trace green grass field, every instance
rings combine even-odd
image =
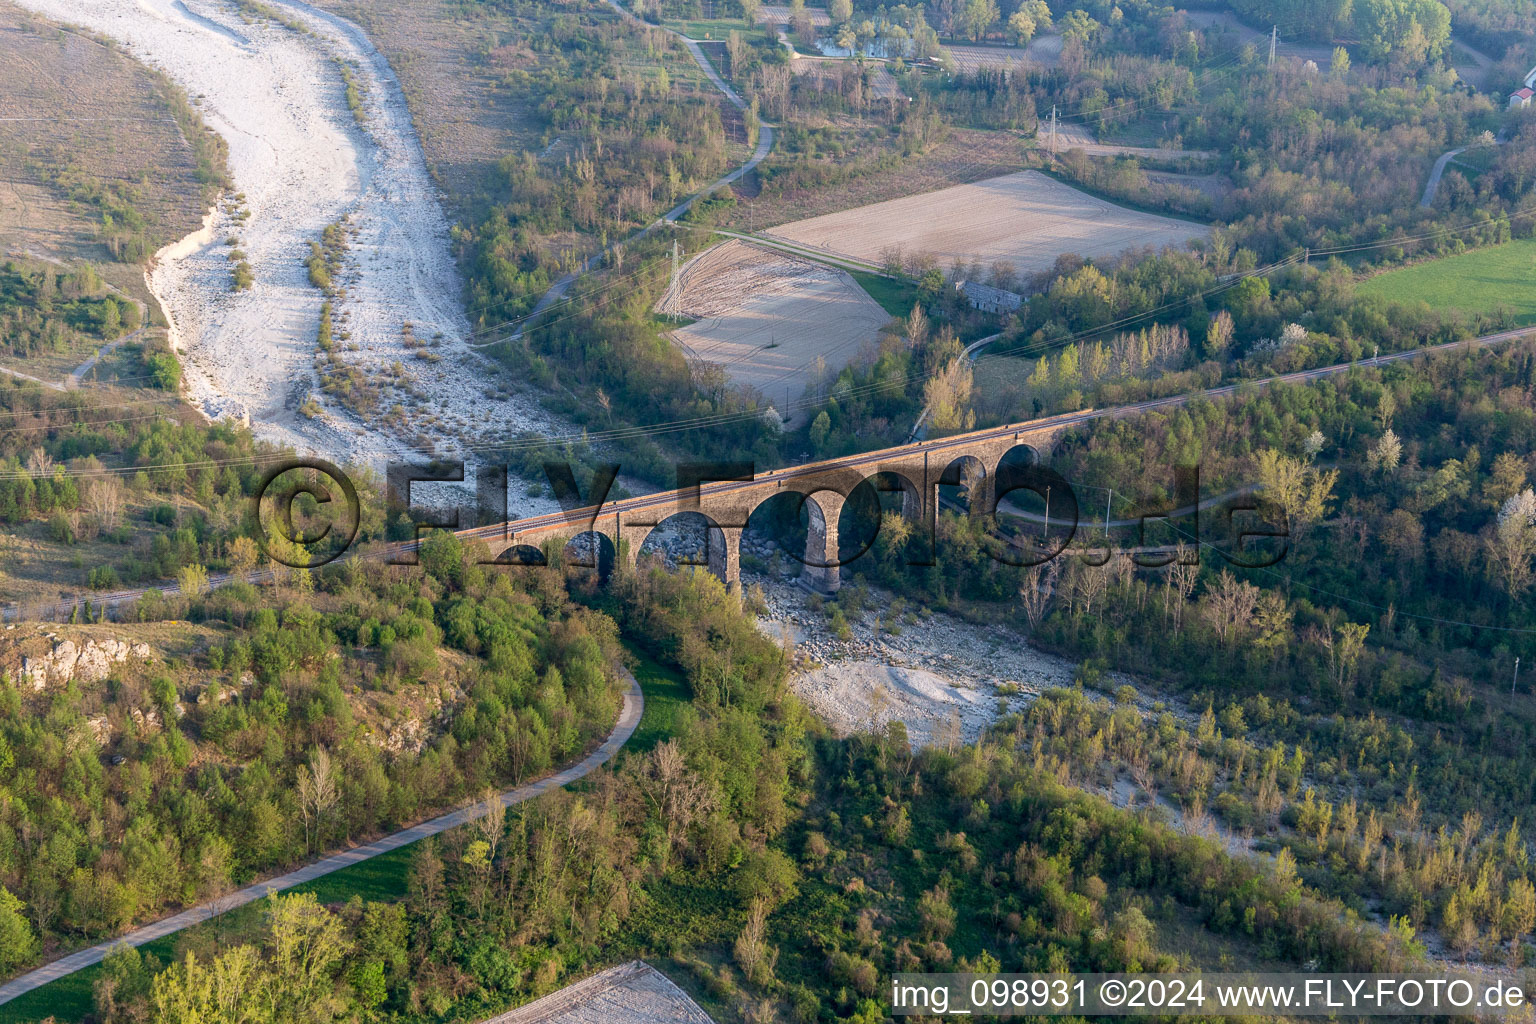
[[[1459,310],[1471,313],[1491,313],[1501,309],[1509,311],[1515,323],[1522,326],[1536,324],[1536,239],[1526,239],[1417,264],[1377,275],[1363,282],[1358,289],[1360,294],[1373,295],[1408,304],[1423,302],[1436,309]]]
[[[633,669],[646,700],[641,722],[626,747],[629,751],[646,752],[678,732],[682,723],[682,716],[689,713],[690,698],[686,682],[681,675],[631,648],[640,660]]]
[[[904,317],[910,314],[916,299],[917,287],[912,281],[893,279],[869,272],[850,270],[850,274],[865,291],[888,313],[894,317]]]

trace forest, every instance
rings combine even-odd
[[[398,899],[355,898],[326,906],[307,893],[272,897],[241,927],[189,932],[169,960],[127,949],[110,956],[93,983],[99,1021],[427,1020],[484,1016],[607,964],[642,955],[671,966],[714,1012],[747,1019],[876,1021],[885,1015],[878,978],[894,970],[1169,970],[1191,965],[1164,944],[1190,926],[1207,928],[1242,962],[1281,964],[1315,960],[1333,970],[1403,969],[1423,956],[1406,919],[1385,930],[1361,927],[1337,901],[1313,889],[1284,856],[1273,870],[1068,785],[1059,739],[1040,725],[1074,695],[1053,696],[1027,715],[1004,718],[975,746],[912,751],[902,728],[834,740],[785,687],[786,657],[711,576],[644,567],[599,588],[585,575],[486,576],[471,550],[441,538],[419,573],[394,580],[322,571],[309,601],[410,598],[457,650],[471,618],[480,637],[521,606],[524,624],[574,644],[523,655],[531,687],[542,655],[564,662],[585,646],[599,667],[617,637],[680,673],[690,702],[670,733],[599,771],[579,790],[558,791],[418,846]],[[317,742],[346,750],[337,709],[358,699],[325,702],[323,673],[314,683],[259,683],[225,708],[289,707],[288,726],[250,718],[287,762],[247,766],[228,786],[297,773],[296,794],[309,794]],[[380,801],[418,785],[391,770],[336,773],[343,795],[323,822],[268,797],[290,847],[363,827],[350,791],[376,777]],[[486,653],[487,674],[435,743],[454,745],[456,756],[434,759],[433,782],[467,762],[494,721],[485,704],[508,686]],[[164,728],[197,743],[211,703]],[[541,715],[508,690],[503,714],[525,722]],[[336,620],[296,604],[283,614],[322,623]],[[218,835],[213,803],[192,820]],[[580,683],[564,673],[573,723]],[[589,698],[609,694],[599,671]],[[457,627],[451,609],[476,607]]]
[[[1523,342],[1491,351],[1456,352],[1138,417],[1100,420],[1071,433],[1050,465],[1091,501],[1114,488],[1117,517],[1173,507],[1175,466],[1197,467],[1202,494],[1253,488],[1276,505],[1290,529],[1283,559],[1266,569],[1238,569],[1220,508],[1150,526],[1146,542],[1178,545],[1178,556],[1105,556],[1103,531],[1091,518],[1078,523],[1072,549],[1050,561],[1018,552],[1005,517],[942,515],[936,567],[910,568],[926,541],[893,513],[885,513],[872,554],[854,566],[870,582],[970,617],[1027,623],[1033,640],[1084,662],[1090,682],[1116,670],[1155,676],[1205,715],[1194,729],[1166,713],[1145,715],[1119,695],[1113,707],[1067,694],[1031,707],[1028,732],[1071,778],[1109,784],[1118,770],[1174,797],[1186,813],[1290,850],[1301,876],[1364,912],[1370,894],[1417,929],[1432,926],[1456,951],[1522,964],[1532,902],[1522,811],[1536,791],[1529,741],[1536,724],[1521,698],[1531,684],[1513,678],[1515,656],[1530,657],[1528,591],[1533,582],[1530,389],[1536,351]],[[1119,549],[1134,542],[1132,531],[1118,528],[1109,540]]]
[[[42,938],[51,945],[99,939],[174,905],[205,902],[258,875],[464,801],[494,784],[531,778],[570,758],[611,725],[618,699],[605,666],[615,655],[611,627],[508,588],[508,579],[465,570],[451,537],[423,549],[420,578],[396,579],[379,563],[351,563],[352,572],[316,579],[298,569],[261,590],[242,583],[183,597],[181,608],[159,606],[159,617],[182,617],[201,626],[208,645],[191,660],[122,674],[108,687],[25,694],[14,679],[3,690],[0,738],[9,780],[0,829],[0,883],[25,902]],[[147,604],[137,617],[156,618]]]
[[[49,264],[33,270],[8,260],[0,269],[0,338],[11,355],[23,358],[43,353],[63,353],[78,341],[107,342],[139,327],[139,306],[129,299],[120,300],[109,293],[88,263],[63,274]]]

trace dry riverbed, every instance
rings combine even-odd
[[[228,141],[233,190],[198,231],[158,253],[147,280],[172,322],[171,336],[184,361],[187,397],[208,416],[250,422],[259,437],[344,462],[372,464],[425,448],[450,456],[476,442],[531,429],[559,433],[531,396],[495,397],[485,388],[494,371],[464,347],[468,326],[461,307],[461,284],[449,250],[448,223],[433,187],[398,83],[387,62],[355,24],[296,0],[268,0],[276,18],[244,16],[231,0],[20,0],[24,7],[117,40],[136,58],[156,67],[184,87],[210,126]],[[370,409],[326,395],[315,359],[323,293],[310,282],[304,261],[326,226],[346,219],[351,228],[344,283],[332,301],[339,356],[354,374],[379,388]],[[238,290],[232,285],[237,251],[249,268],[250,286]]]
[[[1072,662],[1031,647],[1022,633],[1003,627],[977,625],[942,613],[924,614],[914,609],[892,612],[892,595],[873,595],[862,614],[849,618],[846,638],[834,636],[825,611],[813,607],[817,599],[793,582],[762,576],[748,576],[747,585],[762,584],[768,612],[759,619],[760,628],[779,641],[787,636],[794,642],[795,660],[791,686],[808,705],[843,735],[901,720],[915,745],[972,741],[1001,713],[1021,709],[1047,688],[1071,686],[1077,668]],[[1114,673],[1104,684],[1113,687],[1133,680]]]

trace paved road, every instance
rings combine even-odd
[[[1422,208],[1428,208],[1432,206],[1440,181],[1449,162],[1470,147],[1464,146],[1444,152],[1435,162],[1428,178],[1420,203]]]
[[[1443,153],[1436,161],[1429,176],[1420,202],[1421,208],[1430,208],[1433,204],[1438,187],[1442,177],[1450,162],[1456,157],[1467,150],[1475,147],[1470,144]],[[1496,138],[1494,145],[1501,145],[1506,141],[1502,138]]]
[[[106,954],[122,945],[141,946],[260,899],[273,892],[287,890],[390,851],[478,819],[488,813],[484,803],[475,803],[361,846],[325,858],[285,874],[248,886],[228,895],[136,929],[114,939],[71,954],[0,985],[0,1005],[58,979],[100,962]],[[610,760],[634,733],[640,721],[644,704],[642,691],[631,672],[620,667],[628,686],[616,725],[603,744],[579,762],[543,779],[508,790],[498,797],[503,807],[510,807],[576,781]]]
[[[659,228],[676,222],[702,197],[725,185],[736,182],[757,167],[771,151],[775,137],[774,126],[760,123],[758,143],[752,155],[741,165],[692,195],[647,226],[591,255],[577,269],[559,278],[536,303],[531,312],[521,319],[513,333],[493,340],[468,344],[469,348],[478,349],[517,340],[523,336],[526,325],[533,322],[543,313],[561,301],[580,275],[588,272],[615,246],[646,237]],[[704,73],[729,102],[739,110],[745,111],[749,107],[728,83],[717,73],[695,41],[673,30],[649,24],[636,17],[614,0],[608,0],[609,5],[626,21],[638,27],[666,32],[681,40]]]

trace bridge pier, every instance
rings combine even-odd
[[[648,524],[632,525],[620,522],[616,527],[615,546],[621,554],[620,560],[625,571],[632,572],[636,569],[641,548],[654,527]]]
[[[840,587],[840,567],[838,563],[838,521],[846,500],[843,495],[830,491],[818,491],[807,498],[806,505],[810,517],[802,577],[812,589],[825,594],[835,594]]]
[[[740,544],[743,527],[711,527],[708,534],[707,549],[710,572],[724,583],[729,594],[739,595],[741,590],[740,557]]]

